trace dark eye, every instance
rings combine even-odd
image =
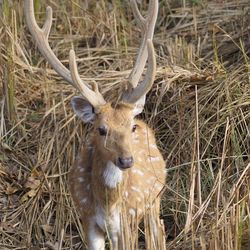
[[[98,129],[99,133],[101,136],[105,136],[107,133],[107,129],[104,127],[99,127]]]
[[[135,131],[137,127],[136,123],[134,126],[133,124],[132,131],[132,132],[136,132]]]

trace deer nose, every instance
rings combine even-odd
[[[123,169],[129,168],[133,166],[133,161],[134,163],[133,157],[118,157],[118,166]]]

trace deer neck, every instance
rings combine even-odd
[[[94,158],[97,159],[93,166],[92,177],[92,184],[94,196],[94,199],[100,204],[111,207],[117,203],[121,202],[123,195],[125,191],[128,177],[127,171],[123,171],[118,168],[112,161],[108,159],[102,158],[102,160],[98,160],[101,156]]]

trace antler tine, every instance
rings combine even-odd
[[[62,76],[65,80],[77,89],[78,89],[81,94],[95,107],[100,104],[104,104],[105,102],[103,97],[100,93],[96,84],[91,86],[93,86],[93,90],[87,87],[87,84],[81,80],[77,70],[75,59],[75,54],[71,50],[70,54],[72,70],[71,72],[61,63],[52,50],[48,42],[48,39],[52,23],[52,8],[48,6],[46,10],[46,19],[42,29],[38,25],[35,18],[34,11],[34,5],[33,0],[25,0],[24,4],[25,12],[26,19],[28,27],[32,36],[35,40],[39,49],[42,54],[51,65],[58,74]]]
[[[77,87],[83,96],[88,97],[88,101],[95,107],[97,107],[106,103],[103,97],[99,91],[98,88],[98,87],[95,83],[94,90],[94,91],[87,87],[83,82],[80,77],[78,72],[77,67],[74,50],[70,50],[69,62],[71,75],[74,83]]]
[[[134,67],[131,72],[128,78],[132,88],[136,87],[142,74],[147,60],[148,54],[147,45],[147,41],[148,39],[152,40],[153,38],[154,30],[158,12],[158,0],[150,0],[148,14],[146,18],[142,17],[141,13],[140,13],[137,5],[136,0],[131,0],[132,9],[137,23],[138,25],[141,29],[144,34],[142,40],[141,44],[136,60]]]
[[[135,104],[139,99],[147,94],[147,93],[151,88],[154,82],[156,71],[156,60],[155,56],[154,47],[152,42],[153,41],[148,39],[147,42],[148,62],[148,66],[144,80],[130,93],[129,92],[124,95],[123,97],[123,101],[128,103]],[[144,105],[143,103],[142,106]]]
[[[50,30],[52,23],[52,9],[49,5],[46,9],[46,20],[44,24],[42,29],[40,28],[39,27],[36,21],[34,13],[34,7],[33,0],[25,0],[24,4],[26,21],[31,34],[33,38],[34,38],[41,53],[51,65],[58,74],[62,76],[65,80],[74,86],[69,70],[63,65],[55,55],[51,48],[50,47],[48,42],[48,38]]]

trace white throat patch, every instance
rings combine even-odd
[[[108,162],[103,173],[103,176],[105,185],[109,187],[110,188],[116,188],[118,184],[122,182],[123,174],[121,170],[111,161],[108,161]]]

